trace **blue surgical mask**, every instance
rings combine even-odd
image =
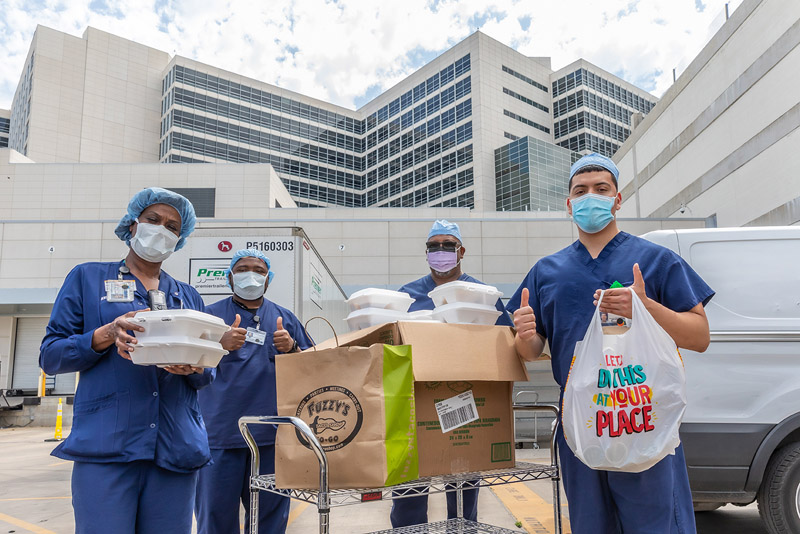
[[[612,197],[590,193],[586,194],[571,201],[573,219],[580,229],[587,233],[592,234],[599,232],[605,228],[615,218],[611,211],[617,197]]]
[[[262,275],[252,271],[233,273],[233,290],[236,295],[245,300],[256,300],[262,297],[266,290],[265,284],[267,280],[267,276]]]

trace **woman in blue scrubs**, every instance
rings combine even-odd
[[[615,215],[621,203],[617,182],[619,171],[610,158],[591,153],[577,161],[571,169],[567,207],[578,228],[579,240],[568,247],[536,263],[508,303],[517,330],[515,345],[521,357],[532,361],[541,355],[545,340],[550,344],[553,374],[563,393],[576,342],[582,339],[594,312],[601,290],[606,290],[600,311],[631,318],[631,297],[629,289],[609,289],[615,282],[632,287],[653,317],[681,348],[703,352],[709,344],[709,328],[703,307],[715,293],[681,258],[668,249],[618,230]],[[571,527],[574,534],[683,534],[696,532],[686,465],[682,447],[642,474],[592,470],[574,456],[559,427],[558,441],[564,486],[568,501]]]
[[[459,226],[446,220],[436,220],[432,226],[426,241],[426,258],[430,269],[430,273],[401,287],[399,291],[407,293],[415,299],[408,311],[433,310],[435,306],[428,293],[443,284],[455,281],[463,281],[482,284],[482,282],[462,272],[461,265],[465,252]],[[393,499],[390,517],[393,528],[428,523],[428,494],[418,496]],[[463,490],[463,515],[466,520],[477,521],[478,499],[479,488]],[[448,520],[457,517],[457,500],[455,491],[446,492]],[[501,313],[497,320],[496,325],[512,326],[500,298],[495,306]]]
[[[67,276],[56,299],[40,352],[40,367],[48,374],[81,372],[75,398],[72,429],[68,437],[52,451],[54,456],[73,461],[72,496],[77,534],[190,533],[197,471],[210,460],[207,436],[197,399],[197,391],[212,382],[213,372],[188,366],[155,367],[135,365],[129,360],[138,340],[130,333],[145,330],[130,320],[138,312],[159,304],[168,308],[204,310],[203,300],[190,285],[177,281],[161,270],[161,262],[182,246],[195,225],[195,210],[186,198],[162,188],[147,188],[133,196],[115,234],[130,246],[126,259],[116,262],[91,262],[76,266]],[[161,294],[147,294],[154,289]]]
[[[290,311],[266,299],[264,295],[275,274],[271,269],[270,260],[258,250],[238,250],[232,258],[228,274],[228,281],[234,295],[208,306],[207,311],[236,326],[225,337],[230,338],[233,350],[218,364],[215,382],[200,393],[200,406],[207,425],[213,463],[200,471],[197,489],[196,510],[199,534],[209,534],[239,532],[240,501],[246,509],[245,529],[249,533],[250,453],[238,427],[239,418],[246,415],[277,415],[275,358],[278,353],[289,353],[310,348],[311,342],[297,317]],[[287,526],[290,501],[288,497],[260,491],[259,512],[259,533],[282,534]],[[256,425],[250,429],[259,447],[262,473],[274,473],[275,429],[272,425]]]

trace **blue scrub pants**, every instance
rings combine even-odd
[[[160,468],[153,461],[136,461],[125,463],[102,463],[74,462],[72,476],[72,498],[77,534],[163,534],[190,534],[192,526],[192,510],[194,502],[197,471],[190,473],[179,473]]]
[[[391,523],[393,528],[428,523],[428,494],[418,496],[394,499],[390,516]],[[478,497],[479,488],[463,491],[463,518],[473,521],[477,521]],[[456,492],[446,492],[448,519],[457,518],[457,499]],[[466,488],[468,482],[463,484]]]
[[[213,464],[206,466],[199,471],[195,509],[199,534],[231,534],[240,532],[240,502],[245,506],[245,532],[249,534],[249,512],[250,492],[249,488],[250,466],[250,451],[246,448],[234,449],[211,449]],[[262,491],[259,494],[259,534],[283,534],[287,527],[290,504],[290,498]],[[274,473],[274,463],[275,449],[273,445],[259,447],[261,462],[261,474]]]
[[[673,455],[668,456],[646,471],[639,473],[626,473],[594,470],[589,468],[576,457],[565,441],[560,427],[557,435],[563,484],[569,507],[569,518],[573,534],[696,534],[696,529],[692,501],[683,449],[680,445]]]

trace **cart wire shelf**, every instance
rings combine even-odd
[[[519,534],[525,531],[517,530],[511,530],[504,528],[475,522],[461,518],[456,518],[444,521],[426,524],[417,525],[373,532],[372,534],[477,534]]]
[[[558,476],[557,468],[552,465],[517,462],[515,467],[495,470],[426,477],[394,486],[371,489],[333,489],[328,492],[330,506],[335,507],[387,499],[410,497],[456,490],[459,483],[463,483],[462,489],[466,490],[475,488],[553,478]],[[275,474],[255,476],[251,478],[251,488],[285,495],[294,499],[317,505],[319,491],[310,489],[280,489],[275,486]]]
[[[330,507],[389,499],[411,497],[429,493],[456,492],[457,518],[441,522],[382,531],[372,534],[451,533],[485,533],[512,534],[521,532],[473,522],[463,518],[463,490],[468,489],[544,479],[551,479],[553,486],[553,501],[555,534],[562,534],[560,495],[560,480],[557,456],[556,430],[558,411],[556,406],[525,403],[515,403],[512,407],[514,411],[545,411],[555,414],[550,445],[550,464],[519,462],[512,468],[426,477],[395,486],[370,489],[329,489],[328,457],[313,432],[301,418],[288,416],[246,416],[239,419],[239,428],[251,452],[249,526],[251,534],[258,534],[259,502],[258,495],[261,490],[276,493],[316,505],[319,515],[319,534],[330,534]],[[260,474],[260,456],[258,446],[247,426],[264,424],[291,425],[304,436],[319,463],[319,489],[280,489],[275,487],[275,476],[271,474]]]

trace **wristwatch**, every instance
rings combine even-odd
[[[297,340],[294,340],[293,345],[290,351],[289,352],[291,353],[298,352],[298,345]]]

